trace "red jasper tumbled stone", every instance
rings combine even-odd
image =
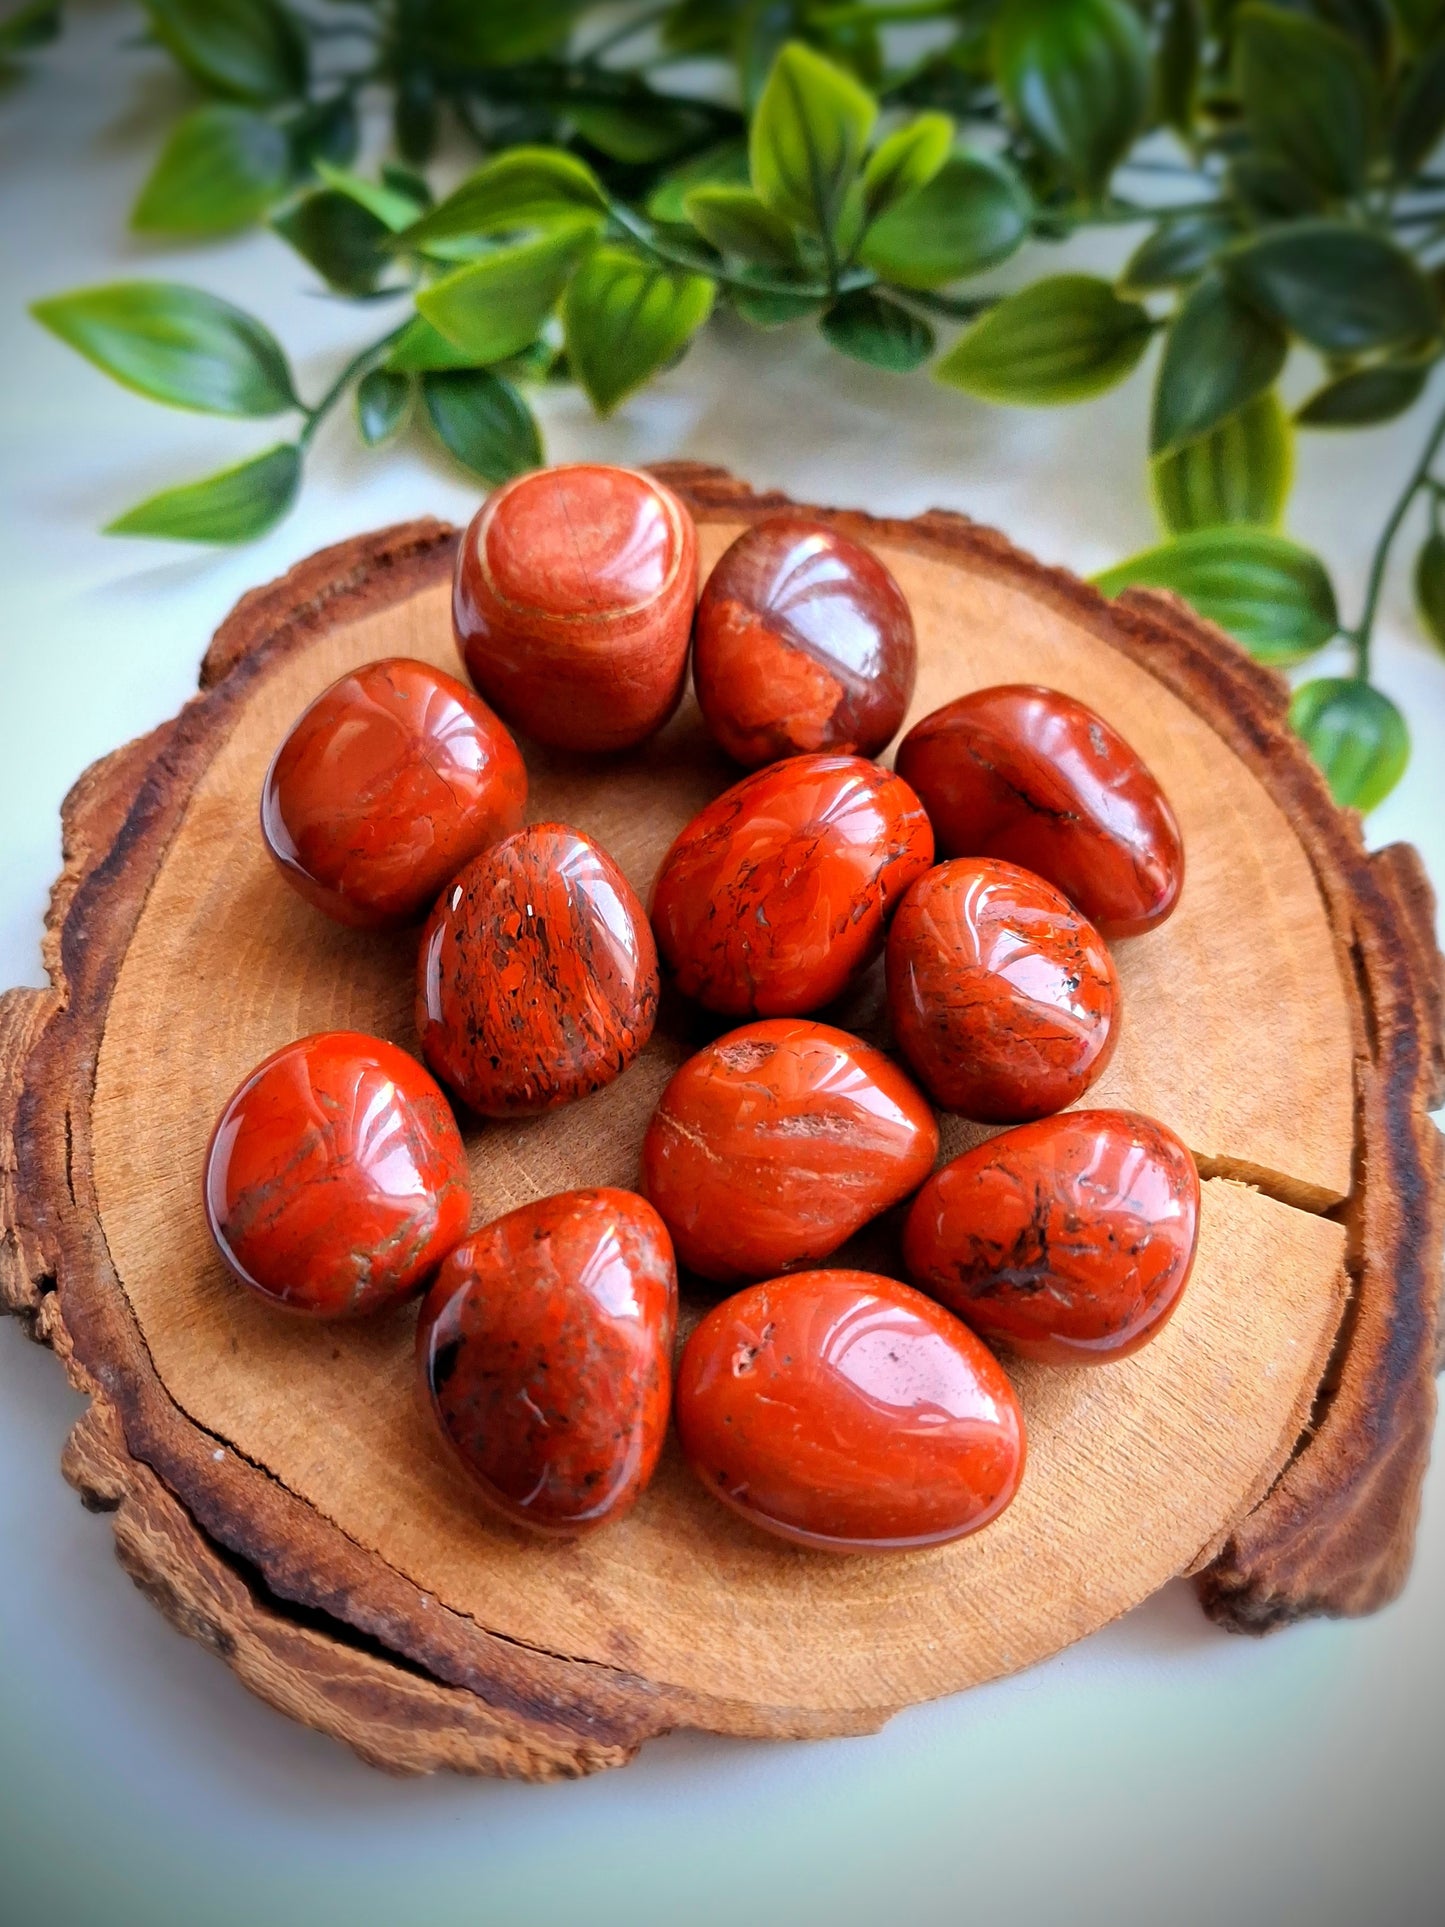
[[[952,1161],[929,1180],[910,1210],[905,1231],[905,1261],[915,1282],[963,1318],[988,1341],[1033,1359],[1056,1364],[1102,1363],[1124,1357],[1152,1339],[1175,1309],[1192,1267],[1198,1232],[1200,1189],[1194,1160],[1175,1134],[1150,1118],[1122,1111],[1084,1110],[1051,1117],[1002,1133]]]
[[[454,1118],[440,1089],[419,1063],[389,1042],[359,1033],[330,1031],[291,1043],[264,1060],[237,1089],[218,1118],[206,1154],[202,1195],[209,1228],[224,1262],[236,1278],[276,1305],[322,1318],[369,1313],[403,1299],[419,1288],[465,1229],[470,1209],[465,1155]]]
[[[1173,911],[1183,886],[1184,854],[1178,823],[1158,783],[1124,739],[1088,706],[1058,691],[1032,685],[1005,685],[973,691],[917,722],[898,749],[897,768],[925,802],[942,856],[988,855],[1018,864],[1052,881],[1109,939],[1134,936],[1157,926]]]
[[[533,471],[490,495],[461,540],[454,579],[453,624],[471,680],[507,721],[541,742],[573,750],[604,751],[631,747],[662,727],[682,697],[698,583],[697,530],[678,497],[651,477],[629,469],[582,464]]]
[[[766,1277],[825,1258],[870,1221],[914,1192],[932,1170],[940,1137],[932,1111],[921,1093],[889,1059],[847,1033],[807,1020],[783,1019],[754,1023],[720,1038],[687,1061],[668,1084],[649,1125],[643,1148],[644,1189],[667,1223],[681,1263],[706,1279],[725,1284]]]
[[[1006,1374],[975,1334],[932,1300],[893,1280],[850,1270],[798,1272],[750,1288],[716,1306],[691,1334],[683,1353],[675,1393],[676,1424],[683,1449],[705,1488],[753,1523],[781,1537],[826,1550],[873,1552],[932,1546],[986,1526],[1012,1500],[1024,1471],[1025,1443],[1022,1413]]]
[[[264,783],[261,812],[263,839],[283,874],[305,899],[338,922],[366,928],[401,923],[425,916],[442,887],[468,859],[524,822],[527,787],[525,767],[510,734],[480,699],[453,677],[418,660],[390,658],[367,664],[334,683],[303,712],[278,750]]]
[[[652,916],[658,944],[682,991],[715,1012],[740,1016],[800,1015],[837,998],[881,950],[887,918],[904,892],[932,861],[933,835],[918,799],[893,773],[861,758],[818,754],[791,758],[748,776],[707,805],[679,835],[664,860],[653,891]]]
[[[416,1352],[425,1399],[447,1442],[488,1502],[511,1521],[544,1532],[572,1535],[614,1521],[630,1508],[653,1473],[664,1438],[671,1399],[671,1353],[677,1309],[676,1274],[667,1229],[644,1199],[620,1190],[594,1189],[553,1196],[505,1215],[469,1237],[446,1258],[421,1309]]]
[[[1051,884],[1015,865],[987,859],[955,859],[929,872],[904,898],[889,933],[886,963],[889,1008],[898,1045],[925,1088],[941,1107],[981,1121],[1017,1122],[1049,1114],[1077,1100],[1105,1067],[1116,1040],[1118,985],[1112,960],[1100,935]]]
[[[465,867],[439,899],[422,935],[415,1019],[424,1055],[435,1072],[468,1106],[485,1116],[510,1117],[546,1111],[607,1085],[644,1049],[654,1027],[659,989],[657,952],[645,912],[622,872],[596,842],[565,825],[541,823],[503,840]]]
[[[754,767],[802,752],[834,751],[873,756],[890,742],[906,715],[916,676],[916,638],[909,606],[892,574],[869,550],[818,521],[795,514],[770,518],[746,531],[723,553],[704,586],[697,610],[693,655],[694,688],[708,728],[721,747],[738,762]]]

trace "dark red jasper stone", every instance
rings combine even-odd
[[[439,899],[422,937],[418,964],[417,1028],[428,1064],[465,1103],[484,1116],[511,1117],[546,1111],[612,1082],[645,1046],[654,1027],[659,989],[657,953],[644,910],[619,868],[591,838],[563,825],[542,823],[503,840],[466,867]]]
[[[957,859],[933,869],[909,892],[894,919],[887,946],[887,995],[897,1043],[922,1083],[941,1107],[981,1121],[1016,1122],[1045,1115],[1076,1101],[1105,1067],[1116,1040],[1117,978],[1107,948],[1096,931],[1050,883],[1014,865],[986,859]]]
[[[677,497],[655,479],[634,470],[579,463],[523,475],[490,495],[461,540],[454,581],[453,626],[471,678],[504,718],[543,743],[576,750],[615,750],[636,745],[666,722],[682,697],[698,582],[697,537],[692,518]]]
[[[321,1317],[351,1316],[378,1310],[415,1292],[465,1229],[470,1209],[465,1155],[454,1118],[441,1091],[419,1063],[389,1042],[359,1033],[330,1031],[289,1044],[262,1062],[232,1095],[217,1121],[206,1153],[203,1192],[208,1227],[230,1272],[275,1305]]]
[[[655,1212],[640,1196],[598,1188],[550,1197],[504,1216],[472,1235],[447,1257],[421,1309],[416,1351],[424,1396],[450,1446],[487,1501],[510,1521],[544,1532],[574,1535],[617,1519],[631,1507],[653,1473],[665,1435],[671,1396],[671,1354],[677,1310],[676,1276],[668,1233]]]
[[[932,832],[916,796],[893,773],[859,757],[811,755],[794,757],[748,776],[706,806],[679,835],[663,862],[653,893],[652,916],[659,946],[682,991],[711,1009],[728,1015],[802,1015],[830,1002],[876,957],[883,943],[886,920],[908,886],[933,860]]]
[[[510,734],[480,699],[456,679],[420,661],[393,657],[368,664],[335,682],[304,711],[276,753],[264,784],[261,813],[263,840],[286,878],[308,902],[341,923],[366,927],[403,923],[425,915],[448,880],[464,863],[524,821],[527,786],[525,767]]]
[[[925,802],[943,856],[992,855],[1036,872],[1060,888],[1108,939],[1132,936],[1154,928],[1173,911],[1182,888],[1185,858],[1177,820],[1155,778],[1120,735],[1085,704],[1054,690],[1032,685],[1007,685],[977,690],[937,710],[914,726],[898,749],[897,769]]]
[[[804,751],[833,751],[873,756],[890,742],[906,714],[916,676],[916,641],[911,612],[894,577],[870,551],[821,523],[795,514],[759,522],[736,540],[715,565],[699,601],[694,631],[693,678],[699,705],[714,739],[734,759],[752,768]]]
[[[1003,1510],[1018,1489],[1026,1458],[1023,1420],[1016,1396],[1000,1365],[971,1331],[929,1298],[890,1279],[851,1270],[805,1271],[751,1287],[715,1307],[693,1331],[683,1353],[675,1394],[677,1428],[684,1452],[707,1490],[764,1530],[804,1545],[835,1551],[880,1552],[938,1545],[982,1528]]]
[[[1200,1184],[1191,1154],[1173,1133],[1148,1117],[1120,1111],[1075,1111],[1007,1131],[950,1162],[928,1182],[911,1209],[905,1231],[905,1262],[914,1280],[991,1342],[1049,1364],[1107,1363],[1135,1351],[1159,1331],[1177,1305],[1193,1264],[1198,1229]]]

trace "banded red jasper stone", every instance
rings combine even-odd
[[[740,1016],[801,1015],[831,1002],[876,957],[882,946],[887,918],[904,892],[933,860],[932,832],[914,793],[891,772],[859,757],[812,755],[791,758],[748,776],[708,804],[679,835],[664,860],[653,891],[652,914],[658,945],[681,990],[715,1012]]]
[[[952,1161],[928,1182],[910,1210],[905,1232],[905,1262],[914,1281],[966,1321],[989,1342],[1054,1365],[1100,1363],[1125,1357],[1156,1335],[1176,1307],[1191,1270],[1198,1234],[1200,1185],[1193,1158],[1174,1133],[1150,1118],[1122,1111],[1084,1110],[1051,1117],[1002,1133]]]
[[[238,1280],[278,1306],[324,1318],[367,1314],[415,1292],[465,1230],[470,1208],[466,1159],[455,1120],[440,1089],[418,1062],[389,1042],[355,1032],[326,1032],[291,1043],[264,1060],[236,1089],[214,1127],[204,1162],[203,1199],[209,1230],[227,1267]]]
[[[683,1450],[707,1489],[758,1527],[801,1544],[836,1551],[879,1552],[937,1545],[980,1529],[1004,1510],[1018,1488],[1025,1462],[1024,1425],[1016,1396],[1002,1368],[972,1332],[929,1298],[892,1280],[852,1270],[806,1271],[753,1286],[718,1305],[697,1326],[684,1349],[675,1392],[676,1423]]]
[[[670,718],[682,695],[698,584],[697,531],[687,510],[670,489],[636,470],[592,464],[536,470],[490,494],[462,538],[454,577],[453,624],[468,671],[477,687],[507,721],[544,744],[575,750],[604,751],[633,747]]]
[[[708,1280],[729,1285],[820,1262],[877,1215],[911,1195],[931,1172],[938,1151],[938,1126],[924,1096],[888,1058],[846,1033],[804,1019],[762,1021],[734,1031],[694,1055],[671,1079],[649,1124],[642,1155],[644,1189],[668,1225],[681,1263]]]
[[[552,1196],[503,1216],[469,1237],[446,1258],[422,1307],[417,1334],[417,1357],[424,1397],[450,1447],[489,1505],[517,1524],[553,1534],[578,1534],[622,1517],[651,1478],[663,1443],[671,1399],[671,1354],[677,1311],[676,1275],[667,1229],[644,1199],[621,1190],[593,1189]]]
[[[501,841],[464,869],[440,898],[423,932],[419,955],[416,1023],[424,1055],[436,1074],[473,1110],[495,1118],[547,1111],[600,1088],[620,1074],[650,1040],[660,991],[657,954],[645,912],[619,868],[593,840],[565,825],[541,823]]]
[[[424,916],[447,881],[464,863],[524,821],[527,787],[525,767],[510,734],[482,701],[455,678],[420,661],[393,657],[364,665],[335,682],[304,711],[279,748],[264,783],[260,819],[267,848],[283,874],[306,900],[340,923],[366,927],[403,923]]]
[[[822,523],[799,515],[781,515],[752,526],[725,551],[706,582],[696,613],[692,676],[700,708],[714,739],[734,759],[750,768],[802,752],[833,751],[874,756],[890,742],[906,715],[916,676],[916,640],[910,609],[894,577],[870,551]]]
[[[983,858],[952,860],[929,872],[904,898],[889,933],[886,963],[889,1006],[898,1047],[938,1105],[980,1121],[1017,1122],[1061,1109],[1077,1100],[1104,1069],[1116,1041],[1117,979],[1111,957],[1099,934],[1050,883],[1010,863]]]
[[[1005,685],[973,691],[923,718],[908,734],[897,752],[897,771],[915,788],[931,817],[941,855],[991,856],[1019,864],[1051,881],[1110,939],[1138,935],[1169,917],[1183,888],[1184,855],[1179,826],[1158,782],[1122,737],[1092,709],[1061,692],[1034,685]]]

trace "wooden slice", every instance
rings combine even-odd
[[[412,940],[342,931],[302,905],[267,862],[255,827],[260,778],[279,738],[305,702],[349,666],[397,652],[455,667],[447,602],[456,531],[424,522],[339,545],[243,600],[210,647],[199,696],[172,722],[90,770],[65,805],[66,856],[47,939],[52,990],[10,992],[0,1005],[0,1290],[93,1400],[70,1443],[65,1470],[88,1503],[112,1511],[122,1562],[179,1627],[213,1646],[256,1692],[385,1767],[557,1776],[624,1762],[645,1738],[679,1725],[770,1737],[868,1731],[900,1707],[1030,1665],[1193,1570],[1207,1609],[1228,1626],[1258,1629],[1312,1612],[1367,1612],[1395,1594],[1407,1570],[1431,1422],[1443,1197],[1440,1141],[1425,1112],[1442,1091],[1441,969],[1419,860],[1403,846],[1370,857],[1285,726],[1283,685],[1166,597],[1134,594],[1115,606],[960,518],[935,513],[908,523],[829,517],[882,554],[912,600],[922,653],[915,715],[983,682],[1038,679],[1086,698],[1136,745],[1169,790],[1185,831],[1189,873],[1180,911],[1161,930],[1117,948],[1125,1010],[1122,1045],[1090,1100],[1147,1110],[1184,1135],[1206,1177],[1200,1258],[1178,1316],[1134,1359],[1090,1372],[1018,1368],[1031,1454],[1020,1500],[977,1539],[910,1557],[837,1559],[768,1541],[712,1501],[673,1454],[630,1519],[576,1545],[538,1544],[485,1518],[429,1433],[412,1395],[411,1310],[363,1326],[309,1327],[272,1314],[224,1278],[202,1224],[198,1178],[210,1122],[240,1076],[282,1041],[333,1025],[372,1030],[412,1048]],[[544,1120],[470,1130],[477,1220],[561,1187],[635,1183],[642,1127],[672,1067],[709,1031],[675,1006],[646,1055],[609,1091]],[[564,818],[599,837],[644,892],[674,831],[735,775],[711,749],[692,704],[642,753],[592,762],[528,749],[534,819]],[[711,470],[665,470],[699,515],[705,568],[745,523],[778,506]],[[876,982],[853,998],[848,1018],[877,1031]],[[888,1225],[861,1249],[875,1267],[896,1263]],[[970,1137],[951,1120],[946,1153]]]

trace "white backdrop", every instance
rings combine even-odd
[[[172,1633],[115,1566],[107,1523],[85,1515],[57,1472],[62,1441],[79,1408],[53,1359],[0,1327],[0,1924],[211,1927],[234,1922],[624,1922],[956,1922],[996,1910],[1016,1922],[1372,1922],[1388,1927],[1435,1919],[1445,1880],[1445,1695],[1439,1629],[1445,1586],[1445,1476],[1433,1473],[1415,1572],[1402,1602],[1369,1623],[1308,1625],[1258,1644],[1216,1632],[1181,1583],[1092,1640],[1024,1677],[904,1715],[873,1740],[772,1748],[680,1737],[654,1745],[627,1773],[552,1789],[384,1779],[249,1699],[218,1661]],[[425,511],[465,520],[477,490],[421,446],[368,456],[343,418],[319,438],[298,512],[262,543],[221,554],[101,538],[97,525],[155,488],[209,472],[275,439],[274,425],[226,423],[162,410],[114,387],[28,321],[21,304],[42,294],[137,273],[194,280],[253,309],[281,335],[312,395],[378,323],[324,298],[280,243],[260,235],[175,254],[128,240],[124,217],[179,87],[156,57],[124,47],[128,15],[86,11],[23,87],[0,99],[0,583],[0,983],[38,983],[40,913],[58,862],[57,805],[90,760],[172,713],[191,690],[207,637],[239,594],[325,542]],[[1090,571],[1155,538],[1142,480],[1147,383],[1080,410],[1012,415],[847,364],[799,332],[744,339],[718,326],[671,375],[605,425],[565,392],[543,406],[551,459],[707,458],[808,499],[902,513],[948,505],[995,524],[1047,559]],[[1302,440],[1291,528],[1331,558],[1346,612],[1357,609],[1370,543],[1425,427],[1418,421],[1370,433]],[[1417,746],[1409,776],[1369,825],[1373,841],[1412,838],[1445,883],[1445,665],[1413,628],[1403,567],[1386,597],[1378,674],[1408,714]]]

